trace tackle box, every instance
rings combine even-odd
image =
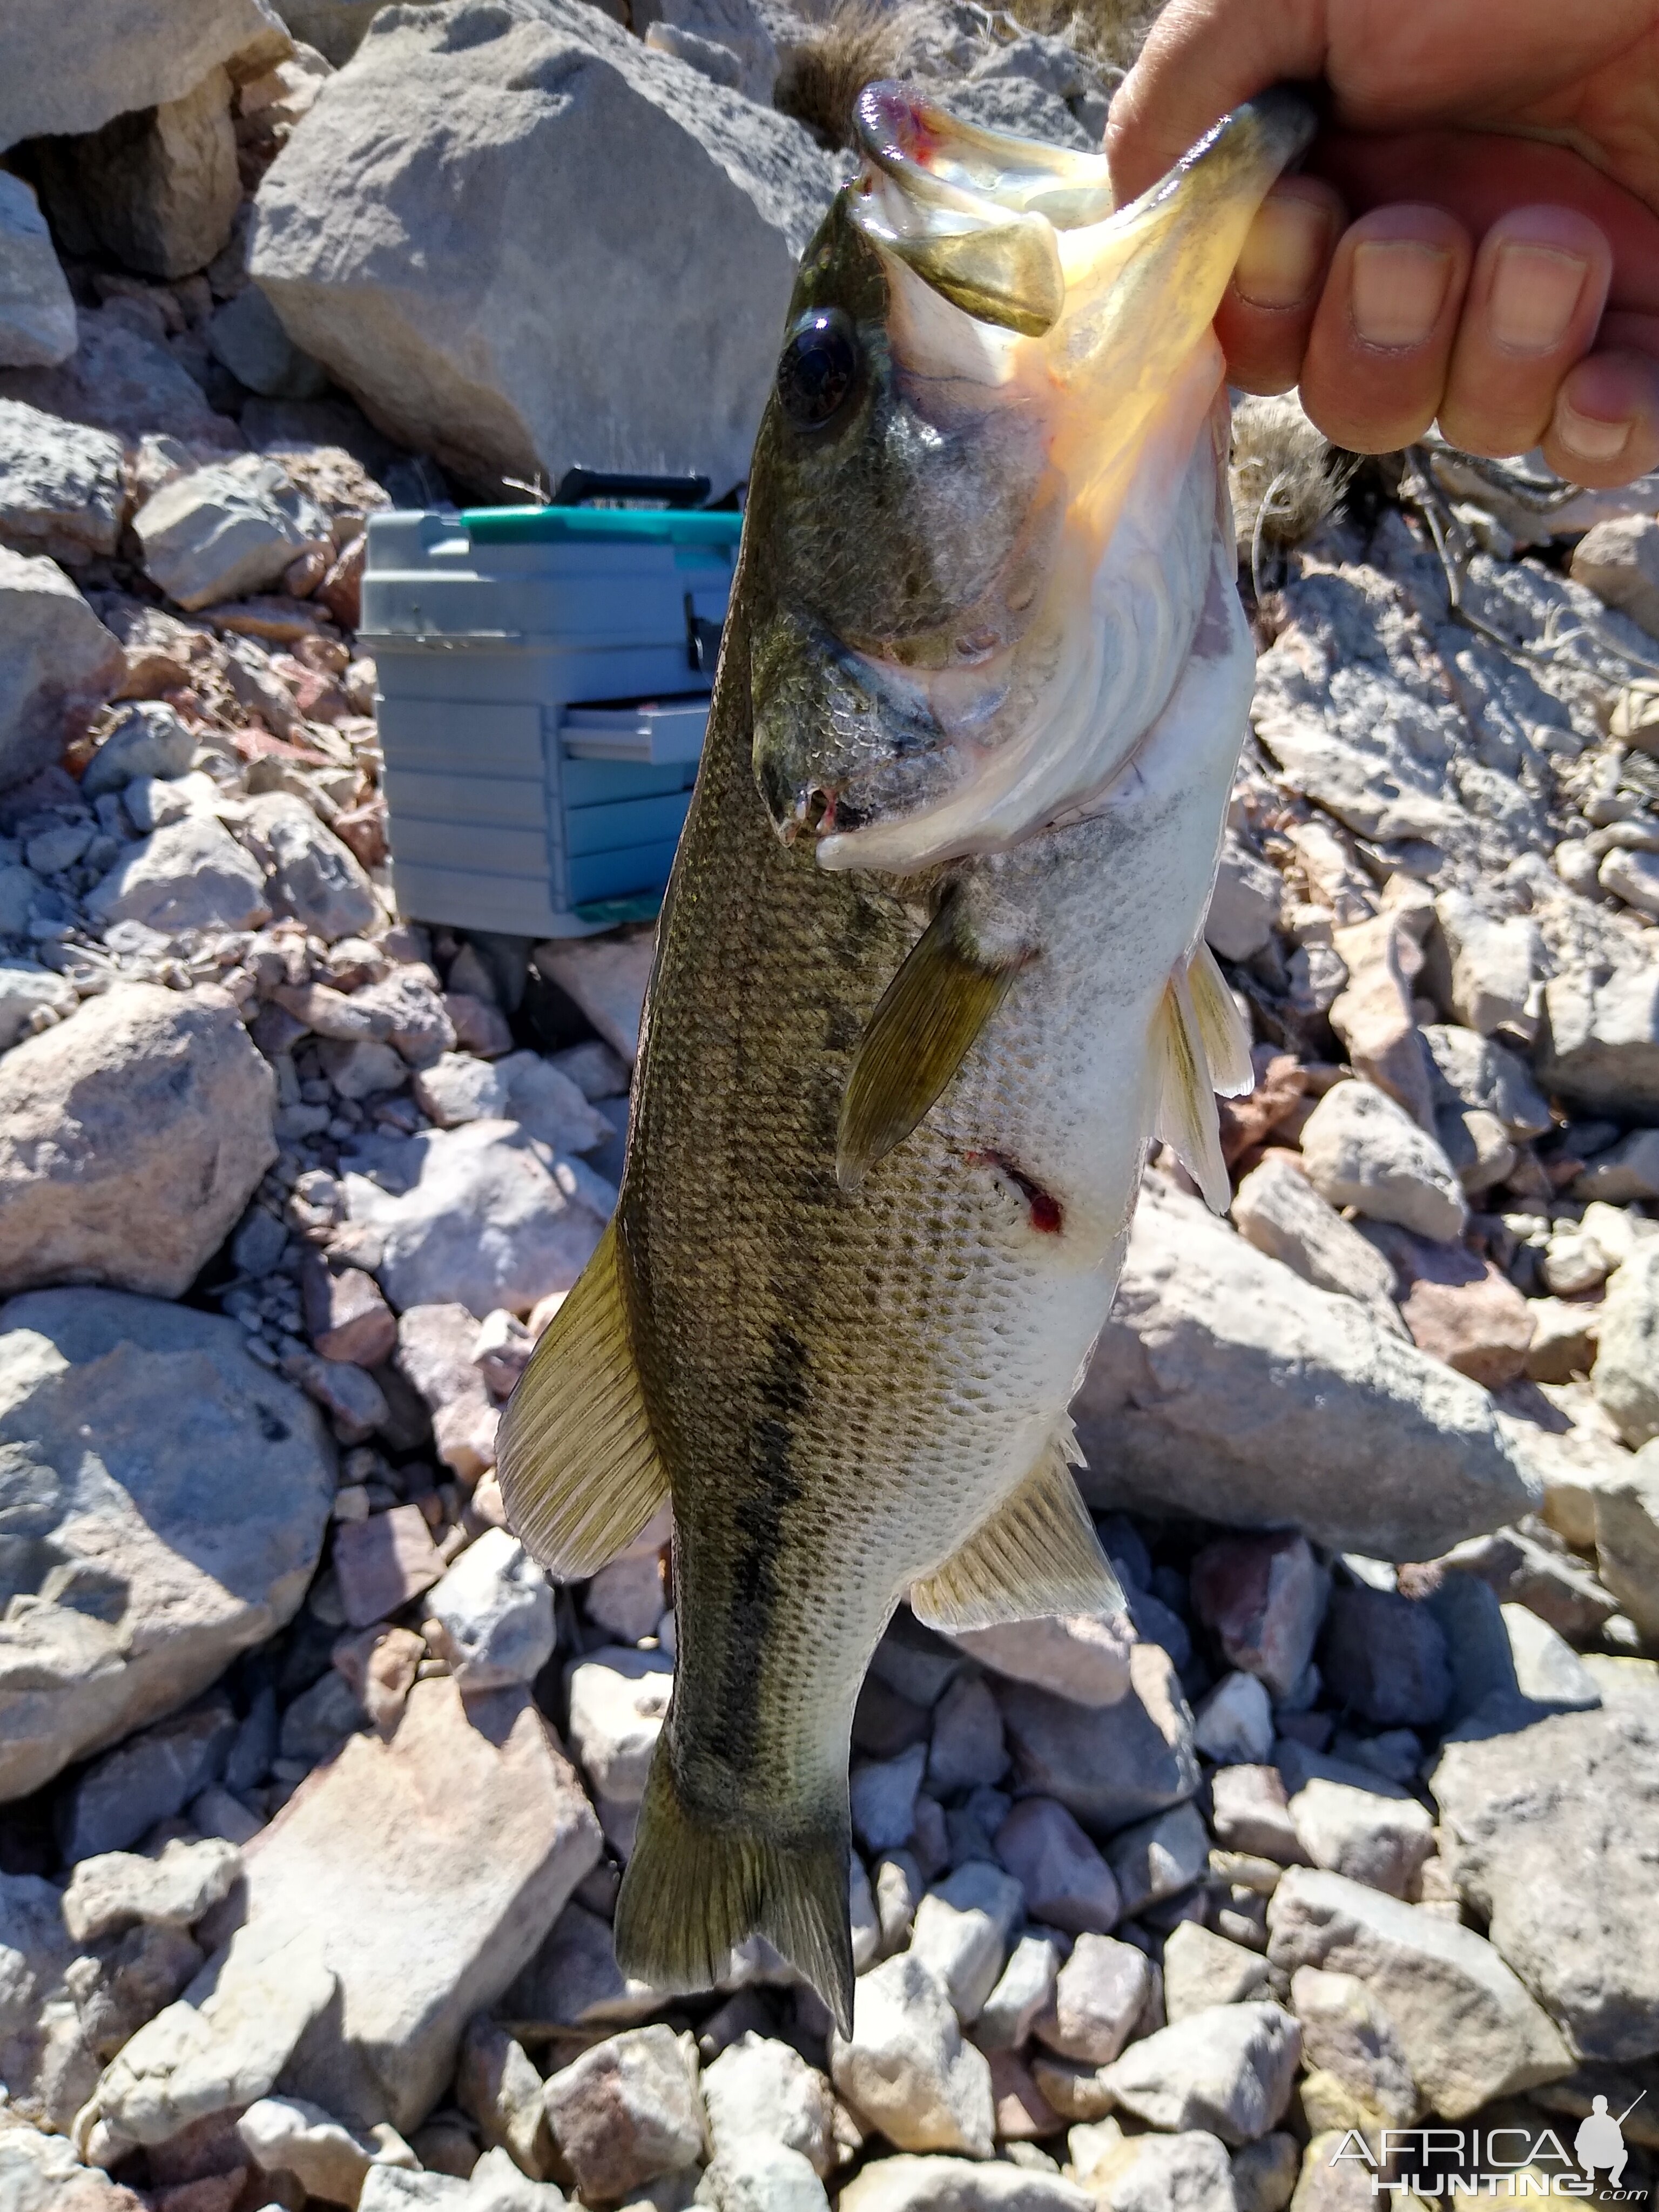
[[[544,938],[575,935],[655,914],[690,799],[742,521],[738,512],[555,505],[534,507],[379,513],[369,520],[360,642],[374,656],[394,886],[399,911],[416,920]]]

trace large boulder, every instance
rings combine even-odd
[[[125,505],[122,445],[106,434],[60,420],[21,402],[0,400],[0,539],[20,552],[42,554],[71,566],[116,551]],[[0,220],[3,219],[3,189],[0,187]]]
[[[94,131],[116,116],[181,98],[217,64],[272,36],[272,18],[259,0],[8,0],[6,13],[7,65],[0,88],[0,149],[26,137]]]
[[[1464,1537],[1498,1527],[1537,1508],[1541,1488],[1506,1440],[1485,1390],[1382,1328],[1352,1299],[1323,1292],[1208,1216],[1196,1201],[1148,1188],[1141,1197],[1114,1308],[1073,1411],[1088,1463],[1079,1478],[1091,1502],[1165,1513],[1174,1510],[1243,1528],[1297,1526],[1320,1544],[1401,1561],[1435,1557]]]
[[[1659,1122],[1659,963],[1630,963],[1598,984],[1580,969],[1558,975],[1545,987],[1543,1024],[1536,1059],[1537,1073],[1545,1088],[1592,1114],[1606,1113],[1644,1123]]]
[[[132,525],[143,549],[146,573],[179,605],[191,610],[274,586],[296,557],[328,545],[327,520],[309,496],[292,483],[278,462],[258,455],[242,455],[191,471],[167,483],[137,511]]]
[[[325,365],[381,428],[483,488],[539,474],[554,482],[568,465],[704,472],[721,488],[746,474],[798,258],[834,193],[835,173],[803,127],[647,47],[581,0],[453,0],[453,4],[382,15],[346,68],[331,80],[267,176],[259,194],[251,266],[296,344]]]
[[[0,1061],[0,1291],[62,1281],[102,1282],[161,1297],[179,1297],[237,1221],[260,1177],[276,1158],[274,1079],[227,996],[214,990],[182,994],[149,984],[125,984],[85,1002],[70,1019],[20,1043]]]
[[[23,555],[0,544],[0,789],[21,782],[57,761],[65,744],[83,732],[92,715],[109,698],[125,674],[125,654],[68,577],[48,558]]]
[[[68,357],[75,350],[77,331],[74,302],[35,195],[22,178],[0,172],[0,367],[49,367]]]
[[[0,1306],[0,1497],[6,1506],[0,1556],[7,1615],[0,1626],[0,1800],[26,1796],[75,1760],[185,1703],[218,1675],[238,1652],[272,1636],[296,1611],[316,1565],[336,1484],[332,1448],[309,1401],[250,1358],[235,1323],[170,1304],[98,1289],[34,1292]]]

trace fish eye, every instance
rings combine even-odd
[[[811,431],[826,426],[841,410],[856,385],[860,364],[859,347],[850,319],[840,308],[811,309],[799,320],[786,343],[778,366],[776,382],[781,407],[798,428]]]

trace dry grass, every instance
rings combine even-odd
[[[904,38],[900,11],[873,0],[842,0],[826,22],[807,30],[785,56],[774,96],[775,106],[805,124],[826,147],[839,150],[853,143],[852,113],[857,96],[867,83],[897,74]]]
[[[1132,65],[1165,0],[1006,0],[1008,12],[1026,29],[1063,37],[1089,60],[1108,72],[1126,71]]]
[[[1346,485],[1352,462],[1333,447],[1306,416],[1293,395],[1243,398],[1235,409],[1231,478],[1240,562],[1253,566],[1264,545],[1282,550],[1304,541],[1336,506]]]

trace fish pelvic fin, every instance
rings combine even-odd
[[[934,1574],[912,1585],[908,1594],[913,1613],[926,1625],[948,1632],[1048,1616],[1121,1612],[1126,1601],[1117,1578],[1103,1552],[1068,1467],[1082,1462],[1073,1428],[1067,1415],[1020,1486]]]
[[[1201,938],[1188,964],[1188,978],[1198,1030],[1205,1047],[1213,1090],[1224,1097],[1246,1096],[1255,1088],[1255,1076],[1250,1054],[1250,1039],[1247,1026],[1210,947]]]
[[[666,1732],[653,1753],[635,1835],[617,1902],[614,1927],[616,1956],[621,1970],[671,1994],[710,1990],[728,1972],[732,1950],[750,1935],[760,1934],[811,1984],[832,2014],[843,2037],[851,2035],[854,1975],[848,1907],[850,1837],[846,1811],[818,1831],[784,1842],[737,1826],[716,1825],[688,1806],[676,1784]]]
[[[979,953],[957,896],[949,894],[889,984],[855,1049],[842,1105],[837,1139],[837,1176],[843,1190],[857,1192],[868,1171],[913,1131],[944,1091],[1005,996],[1022,962],[989,963]]]
[[[1170,1145],[1198,1185],[1208,1206],[1216,1213],[1224,1213],[1231,1202],[1231,1184],[1221,1148],[1218,1116],[1209,1059],[1184,959],[1173,970],[1152,1026],[1152,1040],[1162,1077],[1154,1133]]]
[[[631,1343],[617,1225],[613,1218],[577,1284],[538,1342],[503,1414],[498,1441],[497,1473],[510,1525],[536,1559],[558,1578],[574,1579],[593,1574],[638,1534],[670,1495],[668,1479],[653,1437]]]

